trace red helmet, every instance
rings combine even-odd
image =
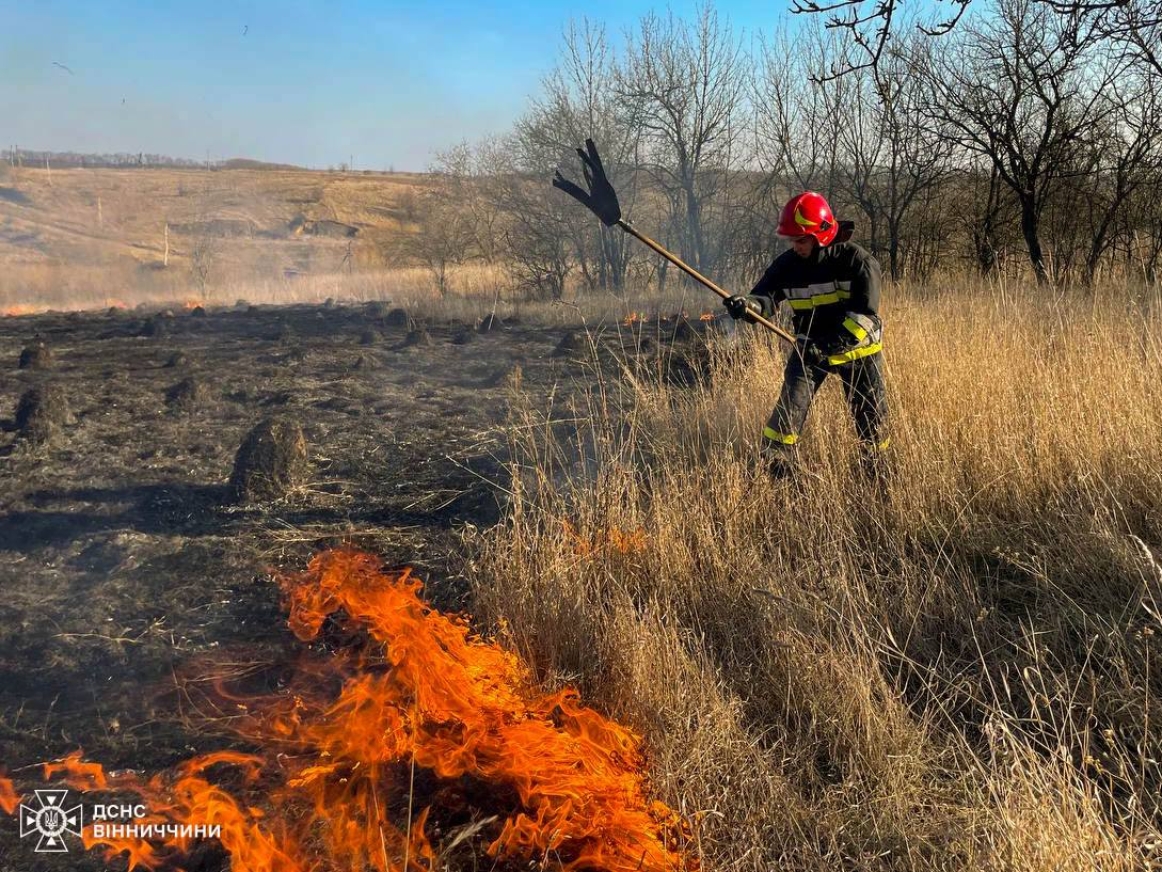
[[[783,208],[776,234],[783,237],[795,238],[807,235],[813,236],[821,246],[828,246],[835,238],[838,231],[838,224],[826,199],[818,193],[808,191],[793,197]]]

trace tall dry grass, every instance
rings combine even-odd
[[[271,305],[318,304],[329,298],[346,302],[389,301],[428,307],[442,303],[450,312],[468,301],[492,303],[496,289],[505,283],[502,269],[476,264],[452,269],[452,281],[457,293],[441,299],[429,274],[419,268],[390,268],[361,271],[339,271],[289,276],[260,272],[251,268],[215,267],[212,282],[201,288],[188,268],[154,269],[107,263],[97,265],[37,263],[12,265],[0,272],[0,312],[12,315],[41,313],[48,310],[81,311],[120,307],[185,305],[192,302],[209,306],[233,306],[240,298],[250,303]]]
[[[824,386],[803,444],[804,475],[791,486],[775,486],[755,470],[758,436],[780,384],[782,353],[763,336],[715,343],[709,384],[677,389],[627,364],[622,378],[593,374],[566,407],[534,408],[514,386],[511,434],[515,472],[508,520],[484,542],[476,582],[477,606],[552,683],[569,683],[645,733],[657,792],[699,824],[698,852],[717,870],[1124,870],[1162,868],[1160,645],[1162,634],[1162,353],[1158,301],[1121,295],[1041,302],[1028,292],[968,287],[945,294],[893,290],[886,316],[893,447],[888,482],[881,487],[859,475],[849,420],[837,385]]]
[[[215,264],[210,282],[202,288],[186,264],[166,269],[133,266],[118,262],[9,264],[0,270],[0,316],[30,315],[50,311],[102,311],[111,307],[234,306],[239,300],[266,305],[321,304],[329,298],[341,303],[380,301],[406,307],[417,315],[434,319],[479,317],[493,311],[505,318],[517,316],[544,324],[592,324],[622,320],[629,312],[652,314],[685,311],[696,314],[716,307],[715,298],[697,286],[672,282],[665,294],[646,289],[619,297],[571,288],[566,300],[540,300],[514,289],[511,276],[502,264],[472,263],[448,268],[448,282],[453,291],[441,296],[431,273],[418,267],[390,267],[288,275],[259,270],[250,262]]]

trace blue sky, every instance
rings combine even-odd
[[[595,0],[585,5],[560,0],[489,2],[354,2],[350,0],[127,3],[119,1],[0,0],[0,146],[59,151],[160,153],[200,159],[242,156],[322,167],[354,159],[355,168],[421,170],[437,151],[460,141],[507,130],[554,62],[563,29],[572,16],[588,15],[618,36],[649,10],[664,12],[668,6],[643,0]],[[737,0],[719,3],[718,12],[747,33],[769,32],[788,15],[789,0]],[[675,13],[687,15],[695,8],[692,0],[672,3]]]

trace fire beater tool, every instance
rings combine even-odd
[[[715,293],[724,300],[732,295],[655,241],[639,231],[627,220],[623,218],[616,192],[606,175],[593,139],[586,139],[586,149],[576,149],[581,159],[584,177],[588,187],[587,191],[564,177],[558,169],[552,182],[553,186],[562,190],[590,209],[607,226],[617,226],[667,260],[683,272]],[[796,341],[795,336],[761,315],[751,312],[748,318],[760,324],[783,340],[794,345]]]

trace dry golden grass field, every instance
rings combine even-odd
[[[51,443],[31,447],[7,420],[0,448],[0,767],[25,791],[39,784],[32,764],[77,750],[112,767],[164,772],[193,754],[233,747],[226,720],[191,712],[189,667],[212,654],[285,694],[274,666],[295,656],[269,573],[342,541],[419,568],[433,605],[471,612],[471,627],[522,657],[539,689],[577,688],[585,702],[641,734],[651,791],[689,824],[686,858],[708,870],[981,870],[1043,872],[1162,869],[1162,678],[1162,303],[1156,290],[1101,288],[1086,296],[962,281],[887,288],[884,307],[892,429],[891,463],[881,484],[862,479],[838,386],[824,385],[803,444],[804,475],[775,486],[756,470],[758,434],[779,389],[783,351],[752,331],[654,317],[709,306],[703,292],[633,304],[652,316],[625,325],[625,301],[581,300],[573,307],[494,302],[482,273],[478,293],[437,301],[420,282],[386,288],[386,273],[318,274],[312,287],[340,300],[391,298],[407,307],[407,324],[388,324],[383,308],[359,304],[235,307],[279,298],[224,288],[209,312],[55,314],[0,318],[0,410],[6,418],[27,388],[58,384],[72,412]],[[303,423],[312,465],[309,481],[283,499],[255,507],[231,506],[224,493],[234,449],[253,422],[275,411]],[[561,868],[569,858],[553,852],[497,863],[486,850],[500,827],[493,816],[457,817],[435,805],[434,856],[410,868]],[[411,182],[286,175],[283,197],[334,203],[336,221],[362,220],[350,188]],[[424,775],[413,759],[407,802],[390,808],[409,827],[420,802],[471,789]],[[121,213],[129,258],[157,261],[157,221]],[[85,207],[77,184],[68,222],[20,225],[19,233],[81,241]],[[56,869],[0,827],[0,870]],[[39,336],[55,353],[48,369],[17,370],[19,351]],[[244,216],[267,228],[290,218],[250,191]],[[201,850],[186,869],[256,868],[218,850]],[[33,203],[67,195],[56,174],[18,187]],[[337,252],[330,240],[261,240],[279,251]],[[193,403],[166,402],[184,377],[201,384]],[[179,202],[175,172],[153,199]],[[502,321],[483,331],[472,326],[495,305]],[[384,851],[364,868],[403,868]],[[107,868],[93,852],[69,868]],[[32,207],[0,203],[6,222]],[[99,171],[108,192],[125,178]]]
[[[823,391],[806,445],[808,472],[793,488],[773,487],[753,470],[757,436],[778,386],[781,356],[762,341],[715,355],[709,383],[690,390],[639,380],[598,379],[572,404],[584,451],[562,444],[534,404],[521,408],[513,435],[516,478],[502,533],[486,546],[487,581],[477,590],[477,613],[504,617],[517,647],[615,712],[624,712],[651,737],[660,791],[704,815],[701,846],[717,868],[876,869],[1133,870],[1162,865],[1159,831],[1159,641],[1162,600],[1162,424],[1157,301],[1147,310],[1120,296],[1101,316],[1082,300],[1051,306],[976,289],[920,299],[898,288],[888,310],[893,445],[890,478],[881,490],[858,475],[852,435],[838,388]],[[639,531],[632,547],[579,549],[562,516],[589,542],[608,530]]]
[[[172,303],[188,300],[234,302],[219,295],[245,291],[258,300],[313,301],[330,295],[322,277],[379,271],[380,278],[364,291],[381,297],[394,286],[417,283],[416,275],[385,273],[384,245],[413,230],[415,198],[431,182],[420,175],[248,169],[81,169],[5,168],[0,179],[0,312],[25,313],[49,309],[131,307],[141,302]]]

